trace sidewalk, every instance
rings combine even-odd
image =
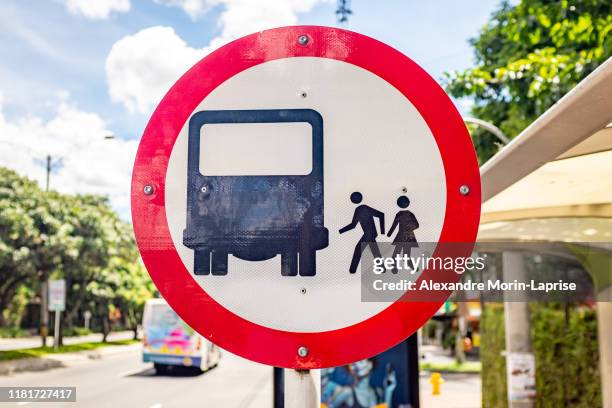
[[[422,357],[421,362],[426,362],[434,364],[452,364],[455,362],[455,358],[451,356],[449,352],[436,345],[421,345],[419,350]],[[477,357],[468,356],[466,361],[478,361]]]
[[[420,392],[421,408],[476,408],[481,407],[481,378],[479,373],[442,373],[442,377],[444,382],[441,386],[441,391],[440,395],[432,395],[432,386],[429,381],[431,373],[426,371],[421,371],[420,376]],[[455,358],[451,356],[449,352],[444,350],[440,346],[432,345],[424,345],[419,349],[422,356],[421,362],[437,365],[453,365],[455,362]],[[474,357],[467,360],[475,361]]]
[[[27,371],[43,371],[55,368],[65,367],[120,354],[134,352],[142,350],[142,344],[140,343],[125,345],[110,345],[93,350],[70,352],[54,354],[49,354],[36,358],[23,358],[12,360],[0,361],[0,376],[11,375],[15,373]]]
[[[477,408],[481,407],[481,381],[480,374],[449,373],[443,374],[444,383],[441,386],[441,391],[440,395],[432,395],[432,386],[429,382],[430,377],[429,373],[423,372],[420,378],[420,394],[421,408]]]
[[[41,339],[38,335],[33,337],[11,338],[0,338],[0,351],[3,351],[19,349],[36,348],[41,346]],[[91,342],[102,342],[102,333],[95,333],[90,335],[75,337],[63,337],[63,344],[67,345]],[[129,340],[133,338],[133,331],[120,331],[118,332],[111,332],[108,336],[108,341],[116,341]],[[47,346],[53,346],[53,337],[47,337]]]

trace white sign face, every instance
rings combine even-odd
[[[173,244],[182,261],[204,291],[223,307],[249,321],[272,329],[310,333],[340,329],[366,320],[389,307],[390,302],[361,302],[360,273],[349,273],[356,246],[362,240],[376,240],[375,236],[368,236],[360,225],[342,234],[338,231],[352,222],[357,207],[365,205],[384,215],[387,231],[399,210],[397,199],[404,194],[410,201],[408,209],[419,221],[419,228],[413,231],[418,242],[437,242],[444,224],[447,191],[444,167],[436,141],[425,121],[410,101],[381,77],[350,63],[326,58],[303,57],[273,60],[251,67],[225,81],[203,100],[191,116],[191,120],[200,112],[271,110],[309,110],[322,118],[322,209],[323,223],[328,232],[328,246],[316,250],[316,275],[308,276],[281,276],[281,254],[261,260],[244,260],[229,251],[225,275],[197,274],[194,269],[195,251],[184,244],[188,215],[188,159],[190,146],[189,121],[183,127],[172,150],[166,175],[165,195],[166,215]],[[317,170],[319,157],[314,153],[312,126],[306,119],[289,123],[229,123],[211,117],[199,129],[198,169],[202,175],[303,175]],[[257,215],[257,195],[252,195],[246,214],[236,215],[236,219]],[[277,222],[274,213],[262,204],[263,221],[274,227]],[[379,220],[374,218],[379,242],[389,242],[393,239],[380,234]],[[362,200],[358,204],[351,200],[353,192],[359,192]],[[302,212],[298,198],[294,212]],[[204,187],[203,194],[215,195]],[[199,206],[200,214],[208,209]]]
[[[155,110],[142,137],[134,164],[131,203],[135,236],[146,268],[161,294],[186,323],[215,344],[254,361],[280,367],[304,369],[339,366],[378,354],[410,336],[435,313],[445,298],[420,302],[401,288],[380,299],[364,299],[364,279],[381,273],[375,266],[400,256],[469,257],[477,232],[481,204],[479,170],[471,139],[457,110],[439,85],[411,60],[385,44],[353,32],[326,27],[298,26],[261,31],[227,44],[198,62],[175,83]],[[419,281],[428,277],[440,283],[456,282],[459,274],[427,266],[417,271]],[[463,243],[466,247],[450,251],[441,249],[438,243]]]
[[[65,280],[61,279],[62,280],[50,280],[48,287],[48,311],[65,311],[66,287]]]

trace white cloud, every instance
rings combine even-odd
[[[113,101],[122,103],[132,112],[149,113],[175,81],[190,67],[209,52],[239,37],[268,28],[297,24],[298,13],[308,12],[318,3],[329,2],[329,0],[158,0],[165,4],[180,6],[190,14],[203,12],[211,7],[220,6],[225,7],[219,18],[220,35],[212,39],[207,47],[199,49],[191,47],[175,33],[174,28],[157,26],[144,29],[133,35],[124,37],[114,44],[106,60],[106,71],[109,93]]]
[[[213,40],[211,44],[217,44],[221,45],[244,35],[261,30],[280,26],[295,25],[298,19],[296,14],[310,11],[317,3],[324,3],[328,0],[260,0],[256,1],[248,0],[208,0],[212,3],[225,5],[225,11],[221,14],[219,23],[222,28],[222,33],[220,38]]]
[[[189,47],[174,31],[171,27],[154,26],[140,31],[133,35],[122,38],[113,45],[106,61],[106,72],[109,91],[112,100],[123,103],[130,111],[148,112],[161,98],[164,94],[183,72],[205,55],[205,50],[200,50]]]
[[[207,0],[155,0],[156,3],[161,4],[168,6],[172,6],[182,8],[185,13],[186,13],[194,20],[201,16],[210,6],[212,2]]]
[[[81,15],[90,19],[105,19],[109,17],[112,12],[129,12],[131,5],[129,0],[64,0],[67,8],[70,13],[76,15]]]
[[[50,182],[51,188],[66,193],[91,193],[109,196],[112,204],[123,216],[127,216],[129,208],[130,186],[131,172],[138,141],[117,139],[108,140],[103,137],[112,133],[107,129],[104,120],[94,113],[83,112],[66,102],[61,102],[53,118],[47,121],[34,116],[30,116],[11,121],[6,119],[0,105],[0,165],[14,169],[19,173],[37,181],[43,189],[45,185],[45,160],[47,155],[51,155],[54,161],[60,164],[51,175]]]

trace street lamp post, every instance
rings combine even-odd
[[[510,140],[498,127],[491,123],[480,119],[469,117],[464,117],[463,120],[464,122],[479,126],[483,128],[491,133],[497,137],[504,145],[509,144]]]

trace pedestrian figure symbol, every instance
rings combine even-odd
[[[384,217],[384,213],[366,205],[362,204],[356,207],[353,217],[352,222],[338,231],[341,234],[353,229],[359,224],[363,230],[363,234],[356,246],[354,251],[349,270],[351,274],[356,273],[362,254],[366,247],[369,247],[375,258],[381,258],[381,253],[376,242],[376,238],[378,234],[374,220],[374,218],[378,218],[380,223],[380,233],[385,235]],[[353,192],[350,197],[351,201],[355,204],[360,204],[364,198],[360,192]]]

